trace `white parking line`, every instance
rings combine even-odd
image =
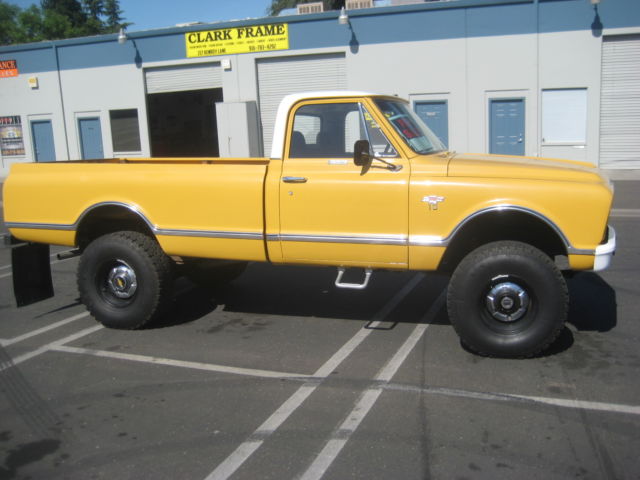
[[[323,365],[317,370],[313,376],[319,378],[314,381],[306,383],[302,386],[288,399],[244,442],[209,475],[205,480],[218,480],[227,479],[262,445],[264,441],[284,423],[318,387],[324,379],[334,371],[362,342],[373,330],[424,278],[424,274],[417,274],[376,314],[367,328],[361,329],[346,343]]]
[[[0,345],[5,346],[12,345],[41,334],[57,328],[82,318],[89,316],[89,312],[83,312],[63,320],[53,323],[47,326],[10,339],[0,339]]]
[[[384,390],[389,390],[405,392],[413,392],[421,394],[437,395],[487,401],[500,402],[515,402],[547,405],[573,409],[598,411],[612,413],[616,413],[636,415],[640,415],[640,406],[624,404],[601,402],[585,401],[583,400],[533,396],[487,392],[480,392],[457,389],[438,387],[416,387],[407,385],[389,384],[384,386]]]
[[[25,361],[50,351],[57,347],[78,339],[104,328],[102,325],[95,325],[95,326],[85,329],[68,336],[45,345],[37,349],[19,356],[11,360],[0,365],[0,372],[19,364]]]
[[[312,378],[310,375],[246,368],[235,367],[197,362],[185,361],[163,358],[142,355],[73,347],[61,345],[52,347],[51,350],[69,353],[89,355],[97,357],[131,361],[157,365],[161,365],[224,373],[264,378],[289,378],[305,380]]]
[[[432,305],[419,325],[417,325],[405,342],[386,365],[379,371],[375,378],[377,385],[364,391],[352,410],[321,451],[313,462],[301,477],[301,480],[317,480],[322,478],[376,402],[383,390],[383,385],[391,380],[424,333],[437,314],[444,305],[446,296],[446,290],[444,290]]]
[[[635,218],[640,218],[640,209],[627,209],[617,208],[611,210],[611,215],[612,217]]]

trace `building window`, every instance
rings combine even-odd
[[[137,152],[141,150],[138,116],[138,109],[123,109],[121,110],[110,110],[110,119],[113,149],[114,152]]]
[[[0,153],[3,157],[18,156],[25,156],[25,151],[21,118],[18,114],[14,116],[4,116],[0,117]]]
[[[587,89],[583,88],[575,89],[551,89],[542,91],[542,144],[568,144],[573,145],[586,143],[587,107]]]

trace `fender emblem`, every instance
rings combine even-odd
[[[424,197],[423,196],[422,202],[428,203],[429,205],[429,209],[432,210],[438,210],[439,203],[443,202],[445,199],[445,197],[436,195],[429,195]]]

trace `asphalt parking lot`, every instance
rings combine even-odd
[[[616,203],[611,221],[618,234],[618,252],[610,269],[600,274],[582,273],[570,279],[571,304],[569,322],[558,340],[545,355],[527,361],[483,358],[464,351],[448,321],[444,301],[447,278],[419,273],[375,273],[369,288],[361,293],[333,288],[334,269],[253,265],[232,285],[212,294],[181,280],[177,285],[171,313],[157,326],[134,332],[103,329],[79,305],[75,279],[76,259],[52,262],[56,297],[18,310],[12,297],[9,251],[0,249],[0,479],[482,479],[523,478],[640,479],[640,352],[638,345],[640,334],[640,181],[616,181]]]

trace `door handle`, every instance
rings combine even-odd
[[[308,182],[306,177],[301,177],[287,176],[282,178],[283,182],[288,183],[304,183]]]

